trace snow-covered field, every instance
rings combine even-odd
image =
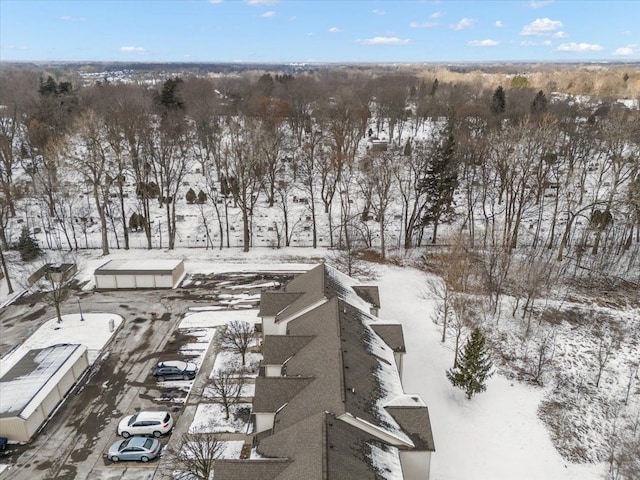
[[[554,447],[549,433],[538,416],[538,409],[545,394],[544,390],[509,380],[497,373],[488,382],[487,391],[468,400],[462,391],[452,387],[444,374],[453,364],[453,351],[449,344],[440,343],[440,329],[432,322],[435,300],[425,300],[422,296],[427,279],[423,273],[412,269],[392,267],[378,268],[381,302],[380,318],[398,321],[403,324],[407,351],[404,367],[404,386],[407,393],[421,393],[429,408],[437,453],[432,456],[432,480],[503,479],[544,480],[550,479],[585,480],[602,478],[603,466],[598,464],[572,464],[564,460]]]
[[[501,372],[502,368],[489,380],[487,391],[467,401],[463,392],[452,387],[446,378],[445,371],[453,365],[452,342],[440,343],[441,327],[433,322],[437,300],[424,298],[426,282],[434,279],[413,268],[373,264],[369,268],[376,278],[367,282],[379,284],[382,306],[379,316],[384,320],[394,320],[403,324],[408,353],[405,358],[403,381],[407,393],[420,393],[429,406],[436,446],[432,462],[432,480],[532,479],[587,480],[603,478],[606,471],[604,463],[576,464],[566,461],[554,446],[550,432],[539,416],[540,408],[553,392],[553,382],[544,387],[527,384]],[[237,251],[199,251],[180,249],[172,251],[153,253],[159,258],[184,258],[187,274],[269,271],[304,271],[311,265],[303,261],[305,253],[315,258],[330,253],[323,250],[282,249],[255,249],[245,255]],[[208,338],[216,327],[233,320],[257,321],[256,310],[219,310],[201,305],[185,314],[179,328],[206,330]],[[215,428],[242,432],[246,424],[230,426],[220,420],[219,406],[203,404],[196,415],[190,430],[200,430],[212,424]],[[79,280],[87,282],[84,289],[92,288],[92,270],[105,259],[83,251],[80,257]],[[577,347],[581,351],[589,346],[569,337],[568,333],[556,339],[564,361],[580,362],[580,356],[571,350]],[[135,258],[140,252],[117,251],[112,258]],[[224,353],[216,362],[214,370],[232,362]],[[607,369],[603,377],[605,383],[611,380],[613,373]],[[608,313],[636,318],[634,313],[614,312]],[[252,354],[248,356],[248,363],[255,363],[260,359]],[[585,305],[586,313],[596,311]],[[63,325],[73,325],[71,319]],[[590,414],[597,415],[595,408]]]

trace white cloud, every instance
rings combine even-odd
[[[559,31],[551,35],[555,38],[566,38],[569,36],[566,32],[562,31]]]
[[[455,24],[451,24],[449,27],[453,30],[458,31],[470,28],[476,23],[475,19],[466,18],[462,18],[459,22]]]
[[[280,0],[245,0],[247,4],[252,5],[260,6],[261,5],[272,5],[276,4]]]
[[[386,13],[387,12],[377,9],[375,9],[371,12],[377,15],[385,15]]]
[[[491,47],[499,45],[499,42],[494,40],[488,39],[484,39],[486,40],[473,40],[468,42],[466,46],[477,47]]]
[[[640,55],[640,46],[636,44],[630,44],[623,47],[616,49],[613,53],[613,55],[620,56],[625,56]]]
[[[499,20],[497,20],[494,24],[494,26],[499,28],[504,26],[503,22]]]
[[[436,26],[439,24],[436,22],[411,22],[410,25],[411,28],[431,28]]]
[[[27,50],[30,48],[29,47],[22,45],[2,45],[0,48],[7,50],[21,50],[19,51]]]
[[[208,3],[215,4],[222,3],[223,0],[208,0]]]
[[[261,14],[261,17],[268,18],[273,17],[277,14],[273,11],[268,11]]]
[[[541,42],[530,41],[526,40],[527,41],[521,41],[520,46],[528,47],[539,46],[551,46],[552,42],[549,40],[545,40]]]
[[[332,27],[327,30],[331,33],[337,33],[343,31],[340,28],[336,27]]]
[[[550,18],[540,18],[542,19],[537,19],[531,23],[523,27],[522,32],[521,30],[520,35],[535,36],[541,36],[550,35],[563,26],[562,22],[549,19]]]
[[[622,35],[627,36],[631,35],[633,33],[629,30],[624,30],[626,31],[621,32]]]
[[[430,15],[429,18],[433,19],[437,19],[442,17],[443,15],[443,13],[439,11],[437,11]]]
[[[83,17],[73,17],[66,15],[61,17],[60,16],[60,20],[74,22],[81,22],[85,21],[85,18]]]
[[[540,8],[550,4],[554,2],[554,0],[531,0],[528,5],[532,8]]]
[[[358,43],[365,45],[405,45],[411,42],[409,39],[402,39],[395,37],[374,37],[367,39],[357,40]]]
[[[605,48],[597,44],[579,43],[573,42],[571,43],[562,44],[558,46],[557,51],[570,52],[578,52],[601,51]]]
[[[144,55],[148,52],[145,48],[137,46],[124,46],[119,48],[120,52],[129,54],[130,53],[141,55]]]

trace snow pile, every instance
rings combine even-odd
[[[122,317],[116,314],[98,313],[86,313],[81,316],[77,314],[63,315],[60,323],[54,318],[46,322],[32,335],[20,345],[0,360],[0,376],[4,375],[29,350],[43,348],[58,344],[71,343],[85,345],[88,349],[88,354],[90,365],[97,359],[102,349],[123,321]]]

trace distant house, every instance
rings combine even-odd
[[[401,382],[402,357],[406,353],[401,325],[384,323],[370,313],[381,308],[377,287],[359,285],[352,279],[323,263],[309,271],[296,277],[281,290],[263,292],[259,314],[262,318],[263,356],[260,375],[256,380],[253,407],[256,460],[218,460],[215,467],[215,480],[242,479],[246,480],[353,479],[425,480],[429,478],[431,455],[435,450],[427,405],[419,396],[404,393]]]
[[[74,344],[60,344],[40,349],[29,350],[18,362],[8,368],[3,367],[0,379],[0,435],[13,441],[28,442],[49,417],[89,366],[86,346]]]
[[[162,260],[151,259],[147,260],[111,260],[94,271],[94,276],[97,289],[134,289],[157,288],[175,288],[184,275],[184,262],[180,260]]]

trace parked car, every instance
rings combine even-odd
[[[197,367],[193,363],[176,360],[174,361],[162,361],[157,364],[154,369],[153,374],[158,381],[171,380],[191,380],[196,377]]]
[[[118,441],[112,444],[108,451],[107,458],[113,462],[117,462],[121,460],[129,460],[146,462],[157,457],[160,454],[162,447],[159,441],[155,438],[133,437]]]
[[[166,411],[142,411],[138,413],[124,417],[119,423],[117,434],[127,438],[136,435],[151,435],[158,437],[171,431],[173,427],[174,422],[170,413]]]
[[[7,448],[8,440],[6,437],[0,437],[0,451],[4,451]]]

